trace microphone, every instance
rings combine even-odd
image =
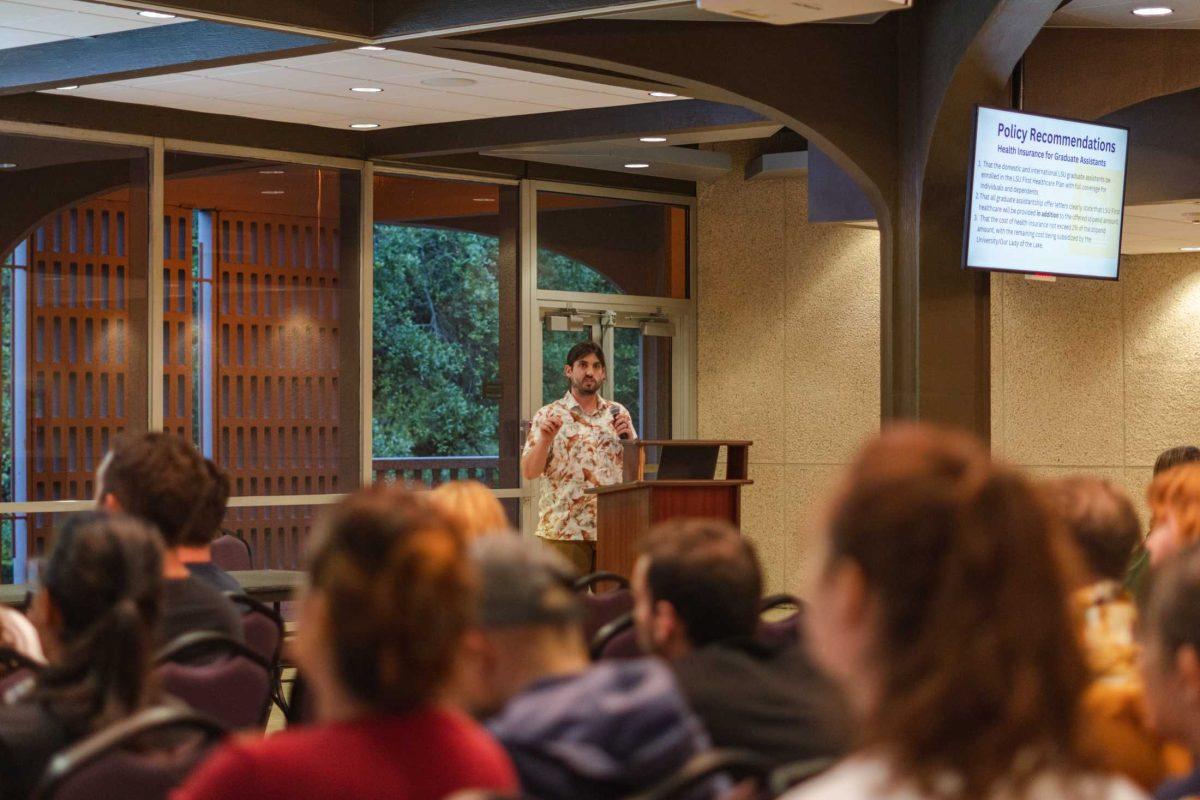
[[[611,414],[614,424],[621,410],[615,405],[611,406]],[[619,434],[618,433],[619,439],[624,440],[628,439],[628,432],[623,432]]]

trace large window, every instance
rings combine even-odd
[[[373,361],[374,374],[372,436],[375,477],[432,485],[456,478],[474,478],[496,488],[518,486],[517,449],[519,398],[517,281],[516,276],[518,204],[516,187],[382,174],[375,179]]]

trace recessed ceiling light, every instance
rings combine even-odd
[[[365,45],[357,48],[358,50],[367,51],[383,51],[387,49],[386,47],[374,45]]]
[[[420,80],[420,84],[431,87],[444,88],[463,87],[473,85],[478,82],[474,79],[459,77],[439,77]]]
[[[266,175],[280,175],[285,174],[285,171],[281,169],[266,169],[262,170],[258,170],[259,174]]]
[[[637,163],[627,163],[623,166],[628,169],[642,169],[647,168],[651,165],[647,163]]]
[[[674,98],[679,96],[675,93],[663,91],[652,91],[648,94],[653,97],[664,98]]]
[[[262,190],[260,194],[269,195],[281,195],[285,193],[284,190]]]
[[[360,122],[356,123],[352,123],[348,126],[353,129],[371,129],[380,127],[379,123],[367,122]]]
[[[1179,249],[1184,252],[1200,252],[1200,246],[1188,246],[1182,247]]]
[[[644,137],[640,137],[639,141],[646,143],[662,143],[667,141],[667,137],[657,136],[648,136]]]
[[[17,164],[13,162],[0,162],[0,169],[12,169],[17,167]]]
[[[1140,17],[1156,17],[1169,15],[1173,13],[1173,9],[1162,6],[1148,6],[1133,9],[1131,13]]]
[[[156,19],[172,19],[176,17],[176,15],[171,13],[149,10],[138,11],[138,15],[145,18]]]
[[[486,203],[495,202],[495,198],[487,197],[477,197],[473,198],[473,202]]]
[[[352,87],[349,91],[360,93],[379,93],[383,91],[383,89],[378,87]]]
[[[79,88],[79,85],[67,85],[63,86],[57,87],[53,90],[58,91],[69,91],[74,90]]]

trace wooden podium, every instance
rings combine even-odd
[[[639,542],[648,530],[658,522],[675,517],[716,517],[740,525],[740,489],[753,482],[747,478],[749,441],[681,440],[637,440],[624,444],[623,482],[586,491],[597,496],[597,545],[596,568],[629,577],[637,557]],[[645,450],[652,447],[666,448],[727,448],[725,479],[715,479],[710,473],[707,478],[675,479],[645,478]]]

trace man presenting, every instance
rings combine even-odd
[[[547,481],[539,500],[539,522],[536,535],[566,557],[582,575],[595,569],[596,497],[583,493],[589,488],[617,483],[621,480],[623,451],[620,439],[636,439],[630,415],[620,404],[603,399],[597,392],[605,377],[606,367],[603,351],[596,343],[588,341],[574,345],[568,353],[564,371],[570,387],[564,397],[543,407],[535,414],[521,460],[522,474],[528,480],[543,476]]]

